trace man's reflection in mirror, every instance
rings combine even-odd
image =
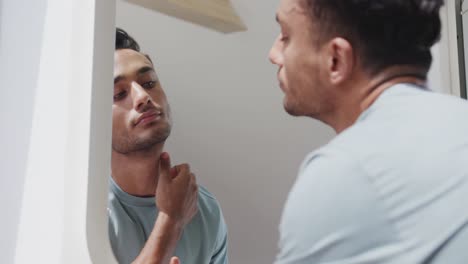
[[[165,140],[170,136],[172,123],[170,107],[150,56],[141,52],[138,43],[122,29],[117,29],[114,59],[114,85],[112,115],[113,116],[111,170],[109,197],[109,235],[112,248],[119,263],[169,263],[172,256],[177,256],[182,264],[221,264],[228,263],[227,250],[227,228],[217,200],[207,190],[197,184],[194,174],[188,164],[172,166],[169,155],[164,149]]]

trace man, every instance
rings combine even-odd
[[[415,264],[420,263],[468,263],[468,211],[466,205],[468,197],[468,104],[463,100],[430,92],[426,85],[426,78],[431,62],[430,47],[439,40],[441,24],[438,12],[444,1],[433,0],[281,0],[276,17],[282,30],[269,53],[270,60],[279,67],[278,74],[279,84],[285,95],[283,103],[286,111],[293,116],[309,116],[330,125],[338,134],[331,142],[307,156],[287,200],[280,225],[280,250],[275,263],[331,263],[336,264],[369,263]]]
[[[171,167],[169,154],[163,151],[165,141],[170,134],[172,121],[168,102],[155,71],[153,63],[148,56],[140,52],[139,44],[123,30],[117,28],[116,37],[116,49],[114,59],[114,77],[112,155],[111,164],[112,176],[110,180],[109,205],[109,236],[114,253],[119,263],[159,263],[167,264],[172,256],[178,256],[170,263],[197,264],[228,264],[227,249],[227,229],[218,202],[206,189],[196,184],[195,177],[188,164]]]

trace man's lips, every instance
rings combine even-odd
[[[283,82],[279,81],[278,83],[280,88],[283,92],[285,92],[285,88],[284,87]]]
[[[150,112],[146,112],[139,117],[134,124],[135,126],[149,123],[154,121],[159,118],[163,114],[159,111],[148,111]]]
[[[284,85],[281,78],[280,77],[280,73],[281,69],[282,68],[278,69],[277,76],[278,84],[280,88],[283,92],[285,91],[284,86]]]

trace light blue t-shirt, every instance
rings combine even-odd
[[[420,264],[424,263],[459,264],[468,264],[468,102],[455,97],[438,94],[408,84],[400,84],[387,89],[370,108],[362,114],[354,125],[341,133],[327,145],[308,155],[301,166],[300,173],[287,199],[280,226],[280,250],[275,263],[280,264]]]
[[[145,198],[133,196],[125,192],[110,177],[110,185],[108,206],[109,222],[109,235],[113,251],[119,263],[124,264],[130,263],[138,256],[145,244],[154,226],[158,213],[154,197],[149,197]],[[198,212],[194,217],[191,222],[186,225],[179,241],[177,244],[174,256],[178,256],[182,264],[228,264],[227,241],[227,228],[219,205],[215,198],[204,188],[199,185],[198,206]]]

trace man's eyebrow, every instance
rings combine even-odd
[[[144,66],[137,71],[137,75],[142,75],[149,72],[153,72],[155,71],[153,67],[148,66]],[[119,75],[114,78],[114,84],[115,84],[122,80],[126,78],[124,75]]]
[[[278,14],[276,14],[275,17],[276,22],[279,23],[280,23],[280,20]]]
[[[145,67],[140,68],[137,72],[138,75],[142,75],[148,72],[153,71],[154,73],[154,71],[153,67],[147,66],[143,66]]]
[[[120,75],[114,78],[114,85],[120,81],[126,78],[122,75]]]

